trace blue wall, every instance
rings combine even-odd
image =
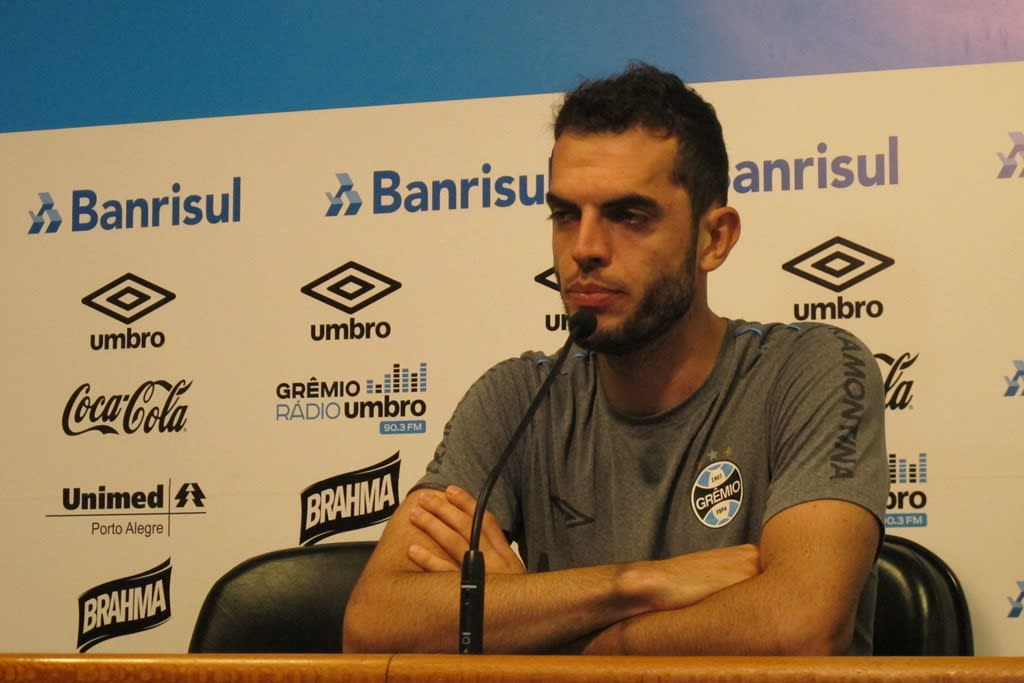
[[[719,1],[522,0],[516,3],[428,2],[225,1],[193,2],[73,2],[0,0],[0,132],[200,117],[554,92],[573,86],[580,78],[618,70],[630,58],[641,58],[677,72],[692,82],[1019,60],[1024,58],[1024,4],[1019,0],[905,0],[771,0]]]

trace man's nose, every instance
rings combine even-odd
[[[572,257],[582,271],[589,271],[605,265],[609,262],[610,252],[606,227],[599,216],[588,215],[585,211],[580,220],[573,245]]]

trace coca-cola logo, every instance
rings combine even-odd
[[[71,395],[63,411],[62,428],[67,435],[74,436],[94,431],[104,434],[124,434],[159,432],[181,432],[186,425],[188,406],[180,403],[181,398],[191,387],[192,381],[180,380],[173,384],[164,380],[151,380],[143,383],[132,394],[92,395],[90,383],[81,384]]]
[[[909,408],[913,399],[913,379],[906,379],[905,372],[911,368],[918,359],[919,353],[912,356],[907,351],[896,357],[883,353],[875,354],[875,358],[882,362],[888,368],[883,368],[885,397],[885,408],[891,410],[903,410]]]

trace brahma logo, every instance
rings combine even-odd
[[[170,558],[155,567],[141,573],[101,584],[83,593],[78,600],[78,634],[77,645],[79,652],[85,652],[101,642],[114,638],[154,628],[167,621],[171,617],[170,591],[171,565]]]
[[[390,518],[398,505],[398,489],[400,462],[399,452],[390,457],[366,468],[332,477],[313,484],[301,493],[302,517],[300,531],[300,546],[313,544],[329,536],[377,524]]]

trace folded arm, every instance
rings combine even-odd
[[[663,560],[527,574],[506,541],[496,520],[488,512],[481,541],[487,564],[484,645],[487,652],[554,652],[615,624],[653,610],[673,610],[689,605],[729,585],[748,578],[757,572],[757,551],[751,545],[715,550]],[[457,650],[458,631],[459,567],[469,534],[469,522],[476,502],[463,491],[451,488],[445,493],[423,489],[407,497],[389,523],[349,601],[345,617],[343,644],[346,652],[451,652]]]
[[[582,650],[589,654],[712,654],[823,655],[847,653],[852,640],[859,597],[872,567],[880,533],[877,518],[856,504],[836,500],[819,500],[796,505],[775,515],[764,527],[760,546],[762,571],[750,580],[724,588],[696,604],[680,609],[647,613],[620,621],[594,635]]]

